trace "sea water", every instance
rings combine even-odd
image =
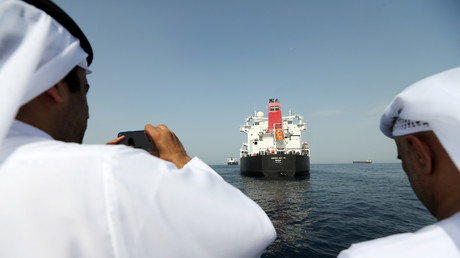
[[[411,188],[404,172],[398,163],[384,164],[373,163],[369,164],[311,164],[310,177],[301,179],[277,178],[257,178],[240,176],[239,166],[220,165],[212,166],[225,180],[243,192],[261,206],[273,222],[277,232],[277,239],[267,248],[262,257],[336,257],[341,250],[348,248],[352,243],[359,242],[403,232],[413,232],[436,221],[416,197]]]

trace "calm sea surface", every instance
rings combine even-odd
[[[436,221],[416,197],[412,191],[405,174],[400,164],[374,164],[312,164],[310,177],[305,179],[275,179],[244,177],[239,174],[239,166],[218,165],[212,166],[224,179],[247,195],[261,206],[266,212],[275,226],[278,236],[276,240],[267,248],[262,257],[336,257],[341,250],[348,248],[350,244],[397,233],[413,231]]]

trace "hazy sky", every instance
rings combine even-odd
[[[269,98],[279,98],[285,116],[290,108],[294,114],[302,114],[308,127],[302,137],[311,145],[311,163],[348,163],[354,160],[371,159],[377,162],[396,162],[396,150],[393,141],[383,136],[378,129],[381,112],[399,91],[422,78],[460,65],[460,0],[251,0],[180,0],[133,0],[129,1],[109,0],[54,0],[76,20],[91,42],[95,55],[91,75],[87,76],[91,86],[89,94],[90,118],[84,144],[104,143],[114,138],[119,131],[143,129],[146,123],[165,124],[178,135],[190,156],[197,156],[209,164],[225,164],[227,156],[239,157],[239,149],[247,136],[238,129],[255,110],[266,113]]]

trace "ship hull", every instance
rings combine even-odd
[[[310,171],[310,157],[305,155],[276,154],[270,154],[268,155],[247,156],[240,159],[240,170],[242,175],[249,176],[278,177],[297,177],[308,176]]]

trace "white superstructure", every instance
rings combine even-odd
[[[268,108],[269,116],[265,118],[263,112],[254,113],[254,115],[246,118],[245,124],[240,127],[240,131],[246,133],[248,137],[247,142],[244,142],[240,151],[240,157],[273,154],[285,154],[310,155],[310,151],[307,142],[303,142],[301,136],[301,131],[306,130],[307,126],[303,121],[303,117],[300,115],[292,115],[290,110],[288,116],[281,117],[281,108],[278,100],[271,99]]]

